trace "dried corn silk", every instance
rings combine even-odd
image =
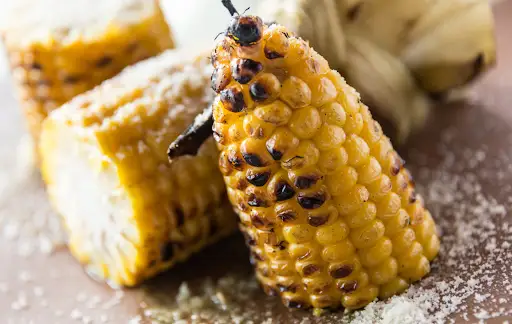
[[[259,5],[260,14],[266,21],[275,21],[291,29],[309,42],[311,46],[327,59],[333,68],[339,69],[350,84],[360,91],[363,97],[379,115],[391,121],[398,131],[398,140],[403,142],[410,133],[423,127],[431,107],[430,96],[450,98],[452,92],[459,89],[493,65],[495,60],[494,23],[489,4],[485,1],[415,1],[413,5],[403,0],[381,1],[290,0],[280,1],[266,0]]]
[[[100,0],[90,1],[86,0],[64,1],[55,0],[33,1],[13,1],[5,8],[0,21],[0,36],[5,46],[19,100],[32,135],[37,141],[42,121],[50,112],[73,97],[95,86],[120,72],[124,67],[173,47],[173,40],[168,26],[157,1],[129,0],[104,1]]]

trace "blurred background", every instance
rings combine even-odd
[[[218,4],[218,0],[162,0],[161,4],[170,25],[178,46],[197,43],[197,42],[212,41],[216,35],[226,27],[226,24],[229,20],[229,15],[225,8]],[[5,76],[8,72],[8,67],[5,61],[5,53],[2,47],[0,55],[0,77]],[[9,6],[14,4],[17,0],[0,0],[0,7],[5,9],[0,10],[0,19],[9,12],[5,8]],[[247,8],[252,4],[258,3],[253,0],[232,0],[237,8]],[[183,13],[194,13],[193,17]],[[197,24],[199,20],[202,24]]]

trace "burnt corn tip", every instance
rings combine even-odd
[[[176,138],[170,145],[167,152],[169,162],[178,157],[188,155],[196,155],[202,144],[212,135],[213,119],[212,109],[210,105],[204,112],[197,116],[192,125],[183,133]]]
[[[262,31],[263,23],[259,17],[249,16],[238,16],[233,18],[231,24],[228,28],[227,34],[237,43],[243,46],[249,46],[257,42],[261,39],[262,35]]]

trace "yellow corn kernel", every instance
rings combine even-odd
[[[350,240],[343,240],[343,241],[329,245],[324,248],[322,252],[322,257],[325,261],[330,263],[335,261],[339,261],[349,257],[356,251],[353,245]]]
[[[364,125],[362,116],[358,113],[352,113],[354,114],[349,114],[347,115],[347,119],[345,123],[344,128],[347,133],[348,134],[352,134],[359,135],[362,130]]]
[[[308,106],[300,109],[295,110],[290,120],[289,126],[291,130],[298,138],[303,139],[307,139],[312,138],[315,134],[321,127],[321,119],[319,113],[317,109],[311,106]]]
[[[39,137],[42,123],[49,113],[71,99],[119,73],[123,68],[144,59],[158,54],[164,50],[174,47],[169,28],[157,1],[130,0],[122,1],[99,2],[92,5],[87,0],[65,1],[52,0],[43,2],[18,1],[6,17],[0,35],[6,48],[18,97],[32,136],[37,141]]]
[[[320,154],[318,165],[319,170],[323,173],[327,175],[332,174],[340,170],[343,166],[347,164],[348,156],[346,150],[342,147],[337,147],[329,150],[323,151]]]
[[[211,73],[206,56],[195,59],[182,59],[189,53],[170,51],[138,64],[92,90],[73,99],[54,112],[44,121],[41,136],[41,168],[51,202],[62,218],[68,233],[70,250],[89,272],[113,285],[133,286],[187,258],[201,248],[234,231],[237,221],[225,196],[226,188],[215,164],[219,154],[212,139],[200,148],[197,156],[179,158],[170,166],[165,153],[167,144],[183,131],[205,107],[213,96],[207,86]],[[96,114],[97,123],[84,126],[82,120]],[[242,172],[236,171],[234,183],[244,179]],[[133,107],[146,106],[144,116]],[[232,188],[238,188],[239,184],[232,183]],[[185,110],[181,102],[188,102]]]
[[[305,82],[298,78],[292,76],[286,80],[282,85],[280,99],[287,103],[292,109],[302,108],[310,105],[311,101],[311,91]]]
[[[432,235],[430,239],[422,245],[423,247],[424,254],[429,261],[432,261],[437,255],[439,251],[440,247],[440,241],[438,237],[434,235]]]
[[[315,227],[319,227],[323,225],[327,225],[334,224],[338,220],[339,214],[337,209],[332,205],[328,203],[323,204],[320,208],[307,212],[307,220],[308,224]]]
[[[400,272],[404,272],[410,269],[415,267],[417,263],[423,256],[423,249],[421,245],[417,242],[413,242],[413,243],[403,254],[398,257],[399,262],[399,266]]]
[[[306,289],[309,294],[321,294],[325,292],[329,291],[332,286],[333,279],[329,276],[322,276],[324,277],[316,278],[303,278],[302,281]]]
[[[344,108],[340,104],[336,102],[332,102],[325,105],[321,107],[319,111],[321,117],[324,124],[333,125],[343,127],[346,121],[346,114]]]
[[[370,199],[378,203],[379,202],[392,190],[392,186],[390,178],[386,175],[385,174],[381,174],[376,180],[366,186],[370,194]]]
[[[343,221],[339,220],[333,224],[319,228],[316,232],[316,240],[320,243],[324,245],[334,244],[343,240],[347,237],[349,230],[347,225]]]
[[[379,296],[382,299],[386,299],[393,296],[394,295],[401,293],[406,290],[409,286],[408,282],[402,278],[400,277],[396,277],[380,287]]]
[[[343,260],[338,260],[330,264],[328,270],[330,276],[336,279],[345,278],[356,274],[360,271],[361,267],[360,261],[359,261],[357,256],[353,255]]]
[[[366,164],[369,159],[370,149],[366,143],[363,139],[356,135],[350,135],[347,139],[345,145],[349,159],[348,160],[349,164],[355,167]]]
[[[359,185],[355,185],[351,190],[343,195],[336,198],[336,203],[341,215],[345,216],[355,212],[361,207],[364,202],[368,201],[369,197],[369,193],[366,187]]]
[[[332,101],[336,98],[337,91],[334,85],[330,79],[326,77],[321,77],[313,82],[312,81],[313,86],[310,85],[311,93],[311,104],[316,107],[319,107]]]
[[[398,213],[394,216],[388,219],[385,223],[386,231],[385,230],[385,235],[389,237],[393,237],[398,233],[405,229],[410,223],[410,218],[406,211],[404,209],[400,209]]]
[[[372,146],[372,155],[377,158],[377,159],[381,165],[386,163],[388,155],[389,154],[394,150],[390,141],[387,137],[383,136]]]
[[[378,213],[378,217],[386,222],[392,216],[396,215],[401,207],[401,201],[400,196],[393,192],[390,192],[383,197],[377,204]]]
[[[274,28],[276,30],[272,33],[268,33],[264,39],[265,44],[264,47],[264,53],[267,59],[271,59],[280,58],[285,56],[289,45],[288,40],[286,28],[276,25],[274,25],[270,28]]]
[[[412,281],[412,282],[420,280],[422,278],[427,275],[430,271],[430,264],[428,260],[425,256],[421,256],[421,258],[415,263],[413,267],[404,271],[401,275],[402,276]]]
[[[377,298],[379,290],[377,286],[369,285],[353,293],[348,294],[342,297],[342,302],[343,306],[349,309],[357,309],[363,307],[368,304],[372,302]]]
[[[290,276],[294,275],[294,267],[290,260],[274,260],[269,263],[270,268],[276,275],[285,276]]]
[[[359,183],[366,185],[370,184],[378,178],[382,171],[381,167],[379,163],[374,157],[370,157],[370,159],[368,163],[362,166],[358,169],[358,175]]]
[[[282,167],[289,170],[292,170],[304,168],[316,165],[318,163],[320,152],[311,141],[301,141],[298,145],[293,151],[289,151],[282,157],[281,162]],[[268,141],[267,146],[268,148]]]
[[[292,110],[284,103],[278,100],[270,104],[266,105],[256,108],[254,112],[257,117],[262,120],[268,123],[273,124],[277,126],[281,126],[287,124],[292,114]]]
[[[410,248],[415,241],[416,237],[414,232],[415,231],[410,228],[406,228],[406,229],[395,235],[392,240],[393,242],[393,255],[398,256],[403,255],[408,248]]]
[[[356,248],[361,249],[366,248],[372,246],[384,235],[385,227],[383,223],[378,220],[374,220],[369,224],[361,228],[355,229],[351,231],[350,236],[353,243]]]
[[[316,135],[314,141],[319,150],[325,151],[326,150],[337,148],[344,142],[346,137],[345,133],[341,127],[333,125],[324,124],[320,129]]]
[[[243,122],[235,122],[227,129],[228,137],[229,141],[238,142],[244,139],[245,137],[245,132]],[[225,129],[220,128],[218,132],[222,134],[226,133],[226,129]],[[224,126],[228,127],[227,125]]]
[[[295,225],[283,226],[283,235],[286,240],[291,243],[304,243],[308,242],[312,240],[315,233],[314,228],[306,224],[299,224]]]
[[[329,294],[319,295],[312,295],[310,296],[311,304],[315,309],[321,309],[326,308],[333,304],[334,303],[336,303],[338,299],[336,297],[333,293],[327,293]]]
[[[375,245],[365,249],[361,249],[358,253],[361,262],[364,266],[368,267],[372,267],[380,263],[391,255],[393,250],[394,245],[390,239],[384,236],[377,241]]]
[[[326,183],[329,190],[333,196],[339,196],[349,191],[356,185],[358,177],[357,171],[352,167],[346,166],[342,166],[337,173],[330,175],[326,177]]]
[[[355,291],[358,289],[366,287],[370,283],[369,275],[365,271],[361,270],[360,272],[354,273],[347,277],[339,279],[336,279],[336,287],[343,293],[350,293]]]
[[[258,118],[254,115],[247,115],[243,121],[243,128],[248,136],[255,138],[262,139],[268,138],[273,132],[275,128],[275,125],[266,122]]]
[[[398,268],[398,264],[396,260],[392,256],[376,266],[372,268],[369,273],[372,283],[379,285],[383,285],[391,280],[396,277]]]
[[[291,257],[295,259],[304,259],[306,258],[313,259],[316,257],[317,251],[313,250],[311,244],[307,243],[308,244],[300,244],[290,243],[288,250],[290,254]]]
[[[363,203],[360,209],[353,213],[347,214],[344,218],[350,228],[355,228],[360,227],[366,225],[370,222],[375,219],[377,211],[376,207],[374,203],[369,201]]]
[[[424,221],[419,224],[414,227],[414,228],[418,241],[422,243],[427,241],[431,236],[435,234],[436,230],[435,225],[432,218],[428,212],[423,220]]]

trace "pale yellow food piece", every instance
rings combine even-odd
[[[217,166],[218,152],[212,138],[202,146],[197,156],[180,158],[170,165],[166,153],[168,143],[175,139],[209,103],[213,96],[209,86],[211,71],[206,55],[193,60],[196,53],[183,50],[178,52],[170,51],[126,69],[121,74],[90,91],[78,96],[55,111],[44,121],[41,137],[40,152],[42,160],[42,172],[52,204],[61,216],[69,235],[69,246],[73,254],[86,268],[90,274],[113,285],[132,286],[188,257],[208,244],[233,231],[236,226],[236,218],[225,196],[225,187]]]

